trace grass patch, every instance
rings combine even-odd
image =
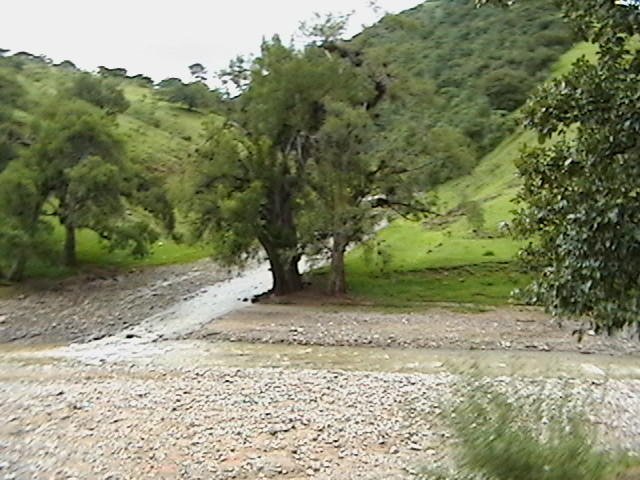
[[[441,302],[448,302],[460,303],[462,307],[473,309],[482,306],[495,306],[509,303],[512,289],[526,285],[530,281],[530,277],[516,269],[512,263],[488,263],[451,268],[434,268],[417,271],[396,271],[385,274],[349,275],[349,282],[352,294],[377,307],[403,308],[412,306],[418,308],[430,303]]]
[[[143,258],[135,258],[124,251],[109,251],[105,242],[93,231],[86,229],[78,229],[77,234],[77,253],[78,265],[73,268],[62,265],[62,255],[63,235],[62,228],[55,228],[51,238],[50,253],[50,259],[35,259],[29,263],[26,273],[27,277],[60,278],[71,276],[85,270],[95,268],[104,268],[118,270],[125,270],[137,267],[162,265],[191,262],[208,256],[210,251],[206,246],[177,243],[170,239],[163,239],[152,246],[151,255]]]
[[[573,63],[582,56],[589,60],[594,60],[598,51],[598,45],[586,42],[580,42],[567,52],[560,57],[551,68],[552,74],[555,76],[566,74],[571,68]]]

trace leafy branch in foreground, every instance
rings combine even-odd
[[[594,63],[581,57],[570,72],[547,83],[535,93],[525,109],[526,125],[536,131],[543,146],[530,149],[521,157],[517,165],[523,180],[523,187],[519,195],[523,205],[514,224],[520,235],[537,239],[521,254],[526,263],[541,275],[525,292],[526,299],[544,304],[555,316],[585,319],[595,331],[611,333],[627,326],[638,325],[638,311],[640,307],[640,148],[640,112],[637,107],[640,100],[640,56],[636,36],[640,31],[640,10],[636,7],[598,0],[568,0],[561,3],[564,15],[575,27],[584,40],[597,44],[599,49]]]

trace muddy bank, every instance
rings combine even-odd
[[[579,325],[573,322],[559,324],[538,308],[520,307],[505,307],[477,313],[456,312],[449,309],[433,307],[422,312],[402,313],[384,313],[349,307],[340,310],[332,306],[313,306],[258,304],[236,311],[210,322],[199,331],[185,337],[197,339],[309,345],[324,345],[477,350],[549,351],[610,354],[640,354],[640,342],[635,336],[622,334],[612,337],[588,335],[580,342],[573,333]]]

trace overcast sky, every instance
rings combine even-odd
[[[356,11],[351,21],[350,34],[357,33],[363,24],[370,24],[385,12],[396,13],[423,2],[419,0],[377,0],[377,6],[381,9],[376,17],[369,5],[370,0],[174,0],[109,0],[4,0],[0,8],[3,19],[0,31],[0,48],[48,56],[56,62],[69,59],[82,69],[93,70],[99,65],[127,68],[129,75],[145,74],[157,81],[172,76],[189,78],[188,66],[197,62],[202,63],[212,73],[226,67],[230,59],[239,54],[255,53],[263,37],[270,37],[278,32],[285,41],[297,30],[300,21],[312,19],[314,12],[323,14],[328,12],[343,13]]]

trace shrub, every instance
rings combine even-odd
[[[450,410],[449,423],[458,442],[461,472],[452,477],[458,479],[525,480],[601,480],[617,478],[615,474],[626,457],[598,450],[595,446],[595,432],[585,420],[584,407],[564,393],[567,389],[561,389],[557,395],[542,392],[533,395],[500,389],[494,384],[475,379],[466,382],[456,390],[458,401]],[[425,478],[452,478],[446,474],[429,472]]]

